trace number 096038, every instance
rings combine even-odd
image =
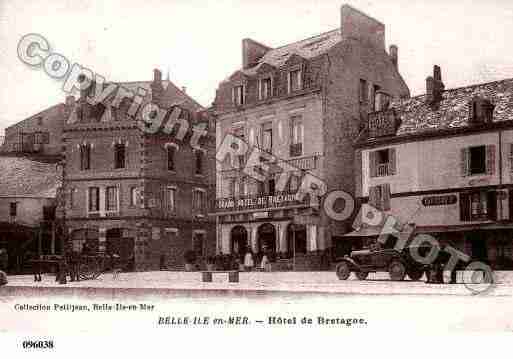
[[[54,342],[51,340],[24,340],[22,343],[22,347],[25,349],[34,349],[38,350],[53,349],[54,347]]]

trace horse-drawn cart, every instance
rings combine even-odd
[[[71,255],[67,256],[55,255],[47,256],[43,255],[38,258],[32,259],[27,262],[31,265],[35,277],[35,281],[41,281],[41,274],[46,273],[55,273],[57,282],[64,276],[70,275],[72,279],[77,277],[81,280],[88,280],[97,279],[101,274],[118,267],[119,265],[116,260],[116,256],[99,252],[97,253]]]

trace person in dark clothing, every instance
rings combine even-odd
[[[6,249],[2,248],[0,248],[0,270],[7,272],[8,266],[8,254]]]
[[[69,256],[70,274],[70,281],[80,281],[80,277],[79,279],[80,273],[80,255],[77,251],[73,250]]]

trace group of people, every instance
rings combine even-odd
[[[257,262],[256,257],[252,252],[251,250],[248,250],[244,256],[244,260],[243,264],[246,271],[250,271],[254,268],[258,268],[264,271],[270,271],[270,263],[268,254],[265,251],[259,264],[254,263]]]

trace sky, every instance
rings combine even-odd
[[[63,101],[62,82],[50,78],[43,70],[30,68],[17,58],[17,45],[22,36],[29,33],[39,33],[49,41],[52,51],[62,54],[72,63],[78,63],[115,82],[152,80],[153,68],[158,68],[179,87],[186,86],[188,94],[205,106],[212,104],[218,84],[241,66],[241,42],[243,38],[251,38],[270,47],[277,47],[340,27],[340,8],[345,2],[386,24],[386,45],[395,44],[399,46],[399,69],[414,96],[425,92],[425,77],[430,75],[434,64],[440,65],[446,89],[513,77],[513,47],[510,38],[513,33],[513,0],[472,1],[468,0],[354,0],[340,1],[286,0],[234,1],[224,0],[210,1],[180,0],[95,1],[89,0],[0,0],[0,135],[4,128]]]

